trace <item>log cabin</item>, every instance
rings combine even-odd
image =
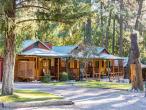
[[[59,76],[60,70],[59,72],[61,58],[66,57],[67,55],[59,53],[56,52],[51,50],[52,47],[47,45],[38,40],[36,41],[26,40],[28,41],[23,42],[22,50],[19,54],[18,53],[16,57],[15,72],[15,80],[40,80],[41,77],[45,75],[43,74],[50,74],[53,80],[54,79],[59,80]]]
[[[38,40],[27,40],[22,43],[22,48],[21,52],[17,54],[16,58],[15,73],[15,80],[19,80],[23,81],[28,80],[40,80],[40,78],[46,74],[50,74],[52,80],[59,80],[59,74],[62,72],[66,72],[70,74],[74,80],[80,80],[81,78],[82,77],[87,79],[88,78],[93,78],[100,79],[102,75],[107,75],[107,73],[110,73],[110,77],[121,76],[123,76],[124,73],[123,68],[123,64],[119,63],[122,59],[121,57],[117,57],[113,55],[110,54],[105,48],[99,47],[93,46],[95,47],[89,47],[83,44],[76,45],[70,46],[72,45],[62,46],[52,46],[52,44],[48,42],[44,43]],[[81,65],[83,61],[84,63],[84,72],[81,72]],[[91,54],[89,56],[88,52],[89,53]]]
[[[82,43],[76,46],[53,46],[52,50],[66,54],[70,55],[69,59],[67,59],[67,65],[66,67],[68,71],[67,72],[76,80],[80,80],[81,78],[81,64],[82,62],[86,63],[82,65],[84,65],[84,71],[82,75],[82,77],[87,79],[88,78],[96,78],[100,79],[102,75],[107,75],[108,70],[106,69],[109,68],[110,70],[110,78],[114,78],[113,79],[117,76],[119,77],[119,76],[123,77],[124,76],[123,59],[124,58],[119,57],[109,54],[109,53],[106,49],[102,47],[90,46],[86,46],[86,45]]]

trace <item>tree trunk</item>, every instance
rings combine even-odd
[[[113,23],[113,31],[112,44],[112,53],[114,56],[115,44],[115,18],[114,16]]]
[[[138,30],[139,28],[139,21],[141,14],[143,4],[143,0],[139,0],[138,2],[139,6],[138,13],[137,11],[137,16],[135,24],[135,30]]]
[[[4,50],[5,48],[4,55],[5,53],[4,58],[3,72],[2,87],[2,95],[12,95],[13,93],[13,88],[14,78],[14,74],[15,58],[15,32],[14,34],[15,28],[15,0],[11,0],[9,4],[10,5],[9,8],[6,8],[5,13],[8,18],[7,23],[7,30],[5,38],[5,46]]]
[[[104,46],[104,39],[103,26],[103,3],[101,1],[100,6],[100,13],[101,19],[100,17],[101,24],[101,28],[100,26],[102,35],[101,37],[102,39],[101,42],[102,40],[101,45],[103,48]]]
[[[112,53],[114,56],[115,48],[115,29],[116,31],[115,27],[116,19],[116,15],[114,15],[113,20],[113,30],[112,43]],[[115,3],[115,0],[112,1]]]
[[[135,69],[134,71],[135,71],[132,76],[131,78],[132,84],[132,89],[137,90],[143,90],[144,89],[143,86],[142,72],[141,63],[139,59],[140,55],[140,54],[137,42],[137,34],[132,33],[131,36],[131,43],[130,58],[131,56],[130,61],[131,59],[130,64],[134,64],[136,66],[132,69]],[[132,72],[133,70],[130,71]]]
[[[138,5],[139,3],[139,8],[137,14],[137,16],[135,24],[135,30],[138,30],[139,19],[141,15],[142,8],[143,2],[143,0],[137,1],[139,2]],[[126,71],[124,77],[125,78],[130,78],[130,68],[131,60],[132,60],[130,55],[129,54],[128,61]]]
[[[91,30],[92,32],[91,25],[91,18],[88,18],[86,23],[85,26],[85,44],[90,45],[92,44],[92,36],[91,33],[92,35]]]
[[[108,51],[109,39],[109,31],[111,20],[111,11],[110,9],[109,15],[108,24],[106,30],[106,38],[105,47]]]
[[[122,56],[123,52],[123,17],[122,13],[124,5],[123,7],[123,0],[120,0],[120,21],[119,19],[120,25],[120,30],[119,43],[119,55]]]

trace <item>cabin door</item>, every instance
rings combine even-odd
[[[52,58],[51,61],[51,72],[50,72],[53,80],[54,78],[55,80],[58,79],[59,75],[58,77],[59,73],[60,65],[59,67],[60,63],[59,65],[60,59],[56,58]]]
[[[40,76],[44,76],[46,74],[50,74],[50,59],[43,59],[42,62],[42,75]]]

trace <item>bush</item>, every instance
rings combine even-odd
[[[68,80],[73,80],[74,79],[71,73],[68,73]]]
[[[43,76],[42,75],[41,82],[47,83],[51,81],[51,77],[50,74],[47,74]]]
[[[60,74],[60,81],[67,81],[68,79],[68,73],[64,72],[63,72],[61,73]]]
[[[144,64],[146,64],[146,57],[142,58],[141,62]]]

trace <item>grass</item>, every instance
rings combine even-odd
[[[131,84],[116,83],[112,82],[106,82],[91,80],[93,81],[80,81],[76,83],[77,86],[91,88],[103,88],[116,89],[121,89],[126,90],[131,88]]]
[[[44,92],[42,92],[34,90],[16,90],[13,95],[5,96],[0,96],[0,102],[23,102],[36,101],[51,100],[57,99],[61,99],[61,97],[48,93]]]
[[[60,86],[68,84],[67,83],[63,81],[59,82],[49,82],[45,84],[51,85]]]
[[[126,90],[131,88],[131,84],[116,83],[114,82],[107,82],[99,81],[91,80],[89,81],[77,81],[73,83],[73,85],[80,86],[80,87],[93,88],[102,88],[117,89],[121,89]],[[54,86],[52,85],[57,86],[67,85],[70,83],[66,82],[49,82],[51,83],[46,83],[48,84]]]

